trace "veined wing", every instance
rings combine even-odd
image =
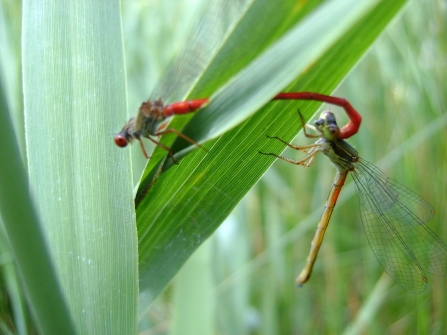
[[[352,174],[355,181],[356,191],[359,199],[362,223],[370,245],[377,259],[387,273],[401,286],[413,293],[421,293],[425,288],[427,280],[424,271],[437,276],[447,276],[447,247],[444,243],[426,224],[432,217],[434,212],[432,207],[424,200],[414,193],[398,183],[390,179],[381,171],[369,162],[359,159]]]

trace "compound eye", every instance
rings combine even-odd
[[[321,119],[316,120],[314,124],[317,128],[323,126],[325,122],[324,119],[320,118]]]
[[[125,136],[124,136],[121,134],[116,134],[114,137],[115,144],[118,146],[123,148],[127,146],[128,145],[128,141]]]

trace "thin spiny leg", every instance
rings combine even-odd
[[[319,138],[323,135],[319,134],[310,134],[306,132],[306,127],[315,131],[317,131],[318,130],[314,127],[306,124],[303,116],[300,111],[299,109],[298,112],[302,124],[302,128],[305,136],[308,138]]]
[[[169,154],[174,164],[178,164],[174,157],[172,150],[168,147],[160,142],[159,142],[155,140],[149,136],[145,137],[147,138],[155,144],[160,147],[166,150]]]
[[[139,142],[143,153],[146,159],[149,159],[149,157],[146,151],[143,143],[141,139],[142,138],[137,137],[136,138]]]
[[[259,151],[258,151],[260,154],[273,156],[275,157],[296,165],[300,165],[308,167],[310,167],[314,160],[314,158],[319,151],[315,150],[302,159],[298,160],[296,160],[278,155],[273,153],[266,153]],[[308,161],[310,161],[306,164],[304,164]]]
[[[315,151],[314,155],[313,153],[310,159],[306,165],[306,167],[310,167],[313,163],[315,159],[316,155],[318,152],[319,151]]]
[[[274,136],[266,136],[270,139],[274,139],[278,140],[289,147],[296,150],[307,152],[307,150],[306,149],[318,147],[318,144],[314,144],[303,146],[297,146],[290,144],[287,142],[278,137]]]
[[[172,133],[173,133],[187,141],[199,147],[205,151],[208,152],[210,152],[200,144],[195,141],[174,128],[170,128],[170,129],[165,130],[157,133],[154,135],[159,136]]]

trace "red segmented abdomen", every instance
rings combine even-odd
[[[163,112],[163,116],[165,117],[169,117],[175,115],[179,115],[186,114],[190,112],[192,112],[202,107],[210,100],[208,99],[198,99],[196,100],[191,100],[180,102],[172,103],[165,106]]]
[[[347,114],[350,120],[348,124],[343,127],[340,131],[339,139],[346,139],[357,133],[361,123],[362,119],[361,115],[358,113],[346,99],[310,92],[288,92],[284,93],[280,93],[271,100],[311,100],[324,102],[342,107],[343,107]]]

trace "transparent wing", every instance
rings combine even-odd
[[[446,276],[447,262],[447,246],[425,223],[431,219],[434,213],[433,208],[424,200],[414,193],[398,183],[390,179],[381,171],[369,162],[360,159],[355,165],[355,170],[352,174],[355,180],[356,192],[359,199],[362,223],[370,245],[377,259],[384,269],[400,286],[413,293],[421,293],[425,288],[427,282],[424,271],[437,276]]]
[[[199,22],[193,30],[178,57],[176,57],[166,70],[158,82],[151,95],[151,99],[156,100],[161,98],[165,102],[169,102],[182,101],[204,73],[205,69],[215,60],[216,53],[226,41],[227,36],[251,3],[251,1],[245,0],[209,0],[206,4]]]

